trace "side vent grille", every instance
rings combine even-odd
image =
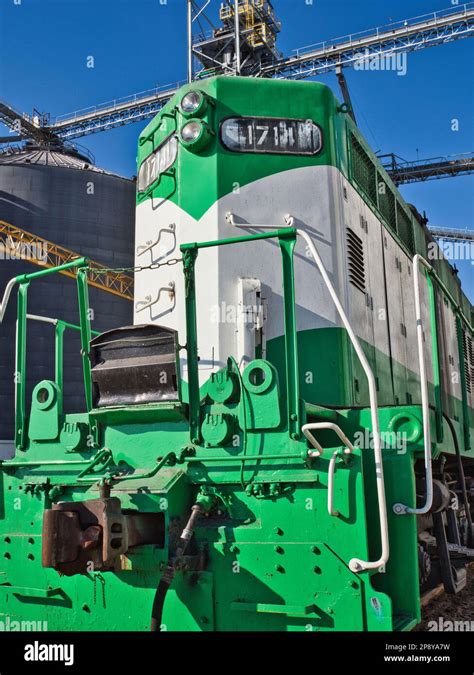
[[[351,134],[351,144],[352,164],[353,176],[358,185],[365,193],[373,205],[377,206],[376,168],[370,157],[363,147],[356,138],[354,134]]]
[[[464,366],[466,386],[468,393],[471,394],[474,392],[474,343],[470,336],[468,336],[465,330],[462,330],[462,337],[464,357]]]
[[[352,230],[347,227],[347,246],[348,274],[351,285],[352,284],[362,292],[366,293],[365,269],[364,252],[362,239]]]
[[[393,193],[388,184],[380,173],[378,173],[378,186],[379,208],[388,225],[393,231],[397,232],[396,219],[396,201]]]
[[[470,372],[469,381],[471,389],[469,393],[474,394],[474,342],[472,338],[468,336],[467,338],[468,346],[468,356],[470,364]]]
[[[397,215],[398,233],[400,238],[405,244],[407,246],[411,253],[415,253],[414,237],[412,220],[406,213],[402,206],[398,202],[397,209]]]

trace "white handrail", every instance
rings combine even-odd
[[[307,439],[316,450],[316,452],[311,452],[311,457],[317,457],[321,456],[324,452],[324,450],[317,440],[315,438],[311,432],[312,428],[317,428],[316,423],[308,423],[302,426],[302,432]]]
[[[314,438],[309,436],[305,431],[306,430],[318,429],[331,430],[335,432],[346,447],[345,454],[350,454],[354,452],[354,446],[344,433],[340,427],[336,424],[332,422],[318,422],[314,423],[310,423],[306,424],[302,427],[303,434],[311,441],[313,440],[318,444],[313,447],[319,447],[323,453],[323,450],[320,444]]]
[[[139,245],[136,249],[136,253],[137,257],[142,255],[156,246],[160,241],[161,237],[164,232],[168,232],[175,235],[175,224],[173,223],[166,228],[160,228],[157,239],[153,241],[152,240],[148,241],[143,245]]]
[[[329,292],[332,300],[342,321],[368,380],[374,452],[381,538],[381,554],[379,559],[374,561],[366,561],[356,558],[350,559],[349,566],[352,571],[357,572],[364,570],[375,569],[383,572],[389,557],[389,546],[388,527],[381,441],[378,418],[378,404],[375,378],[365,355],[348,319],[317,250],[313,242],[307,233],[298,228],[297,233],[306,243],[314,259]]]
[[[30,320],[34,320],[40,322],[48,323],[57,326],[60,320],[40,315],[28,314],[25,316]]]
[[[151,295],[146,296],[144,300],[137,301],[135,304],[135,309],[136,313],[141,312],[149,308],[158,303],[160,299],[163,292],[168,292],[170,299],[174,299],[175,295],[175,286],[174,282],[170,282],[169,286],[160,287],[157,295],[154,300]]]
[[[354,453],[354,447],[342,430],[337,424],[330,422],[320,422],[318,423],[311,423],[305,424],[302,428],[303,433],[313,446],[318,448],[318,453],[313,454],[317,456],[323,453],[323,448],[310,432],[313,429],[324,429],[333,430],[338,436],[346,447],[343,453],[347,455]],[[328,512],[330,516],[340,516],[339,512],[334,510],[334,476],[337,457],[340,453],[340,450],[336,450],[331,457],[328,468],[328,489],[327,502]]]
[[[374,561],[365,561],[354,557],[349,562],[349,567],[354,572],[372,569],[377,569],[381,572],[385,572],[385,566],[389,558],[389,548],[388,525],[380,432],[378,418],[378,398],[375,378],[365,355],[348,319],[317,250],[312,240],[305,231],[295,228],[295,232],[304,239],[313,257],[349,337],[361,364],[368,381],[372,429],[379,514],[381,537],[381,554],[379,559]],[[226,213],[226,220],[237,227],[269,227],[260,225],[235,223],[233,213]],[[294,218],[290,215],[286,215],[285,220],[289,226],[294,225]]]
[[[15,278],[10,279],[5,289],[4,293],[3,298],[0,304],[0,325],[3,321],[3,320],[9,300],[12,291],[14,286],[17,282],[16,276]]]
[[[421,306],[419,282],[419,266],[420,262],[427,270],[432,271],[432,266],[420,254],[416,254],[413,259],[413,278],[415,302],[415,311],[420,378],[424,447],[425,470],[426,484],[426,497],[425,504],[419,508],[410,507],[406,505],[399,503],[394,504],[393,509],[396,515],[413,514],[420,515],[428,513],[431,509],[433,498],[432,463],[429,402],[428,385],[426,375],[424,351],[423,324],[421,313]],[[433,327],[431,324],[431,313],[430,315],[430,328],[433,332]]]

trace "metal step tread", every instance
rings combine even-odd
[[[447,546],[450,553],[457,553],[467,557],[471,557],[474,558],[474,549],[469,548],[464,546],[450,543],[448,543]]]

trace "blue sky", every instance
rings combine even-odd
[[[185,0],[15,0],[0,0],[0,96],[21,112],[31,112],[34,107],[53,116],[182,79],[186,76],[186,17]],[[394,72],[368,72],[345,70],[360,127],[375,151],[395,153],[407,159],[426,158],[474,150],[473,95],[473,40],[466,39],[408,55],[408,72],[402,78]],[[283,26],[278,42],[279,49],[285,54],[298,47],[453,6],[450,0],[336,0],[274,0],[274,6]],[[426,211],[432,225],[461,228],[474,227],[473,176],[468,176],[405,186],[400,189],[406,199]],[[135,173],[136,140],[144,122],[78,139],[95,154],[98,165],[128,177]],[[467,294],[474,300],[474,280],[473,265],[457,262]],[[319,77],[339,94],[334,74]],[[85,67],[89,56],[94,56],[94,68]],[[459,131],[452,131],[452,119],[459,120]]]

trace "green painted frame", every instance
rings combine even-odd
[[[33,273],[20,275],[14,279],[19,285],[17,303],[17,325],[15,371],[15,445],[18,450],[25,450],[27,421],[26,412],[26,352],[28,289],[31,281],[72,268],[78,268],[77,279],[79,296],[80,326],[75,326],[66,322],[57,322],[55,334],[55,372],[56,384],[62,382],[63,372],[62,364],[63,346],[63,335],[65,328],[74,328],[81,331],[86,399],[91,389],[90,364],[87,357],[88,371],[86,367],[84,353],[84,339],[88,336],[89,342],[91,331],[87,311],[87,286],[86,269],[88,265],[88,258],[83,257],[56,267],[41,270]],[[88,347],[87,342],[86,355]]]
[[[183,271],[185,278],[186,344],[188,374],[190,440],[195,446],[201,442],[200,429],[200,403],[197,328],[196,296],[195,265],[199,249],[243,243],[266,239],[278,239],[282,257],[283,292],[285,329],[285,353],[287,384],[287,401],[288,429],[292,439],[297,441],[300,437],[300,398],[298,372],[298,354],[295,305],[294,270],[293,254],[297,233],[294,228],[282,228],[278,230],[257,234],[204,242],[195,242],[180,245],[180,250],[183,256]]]

